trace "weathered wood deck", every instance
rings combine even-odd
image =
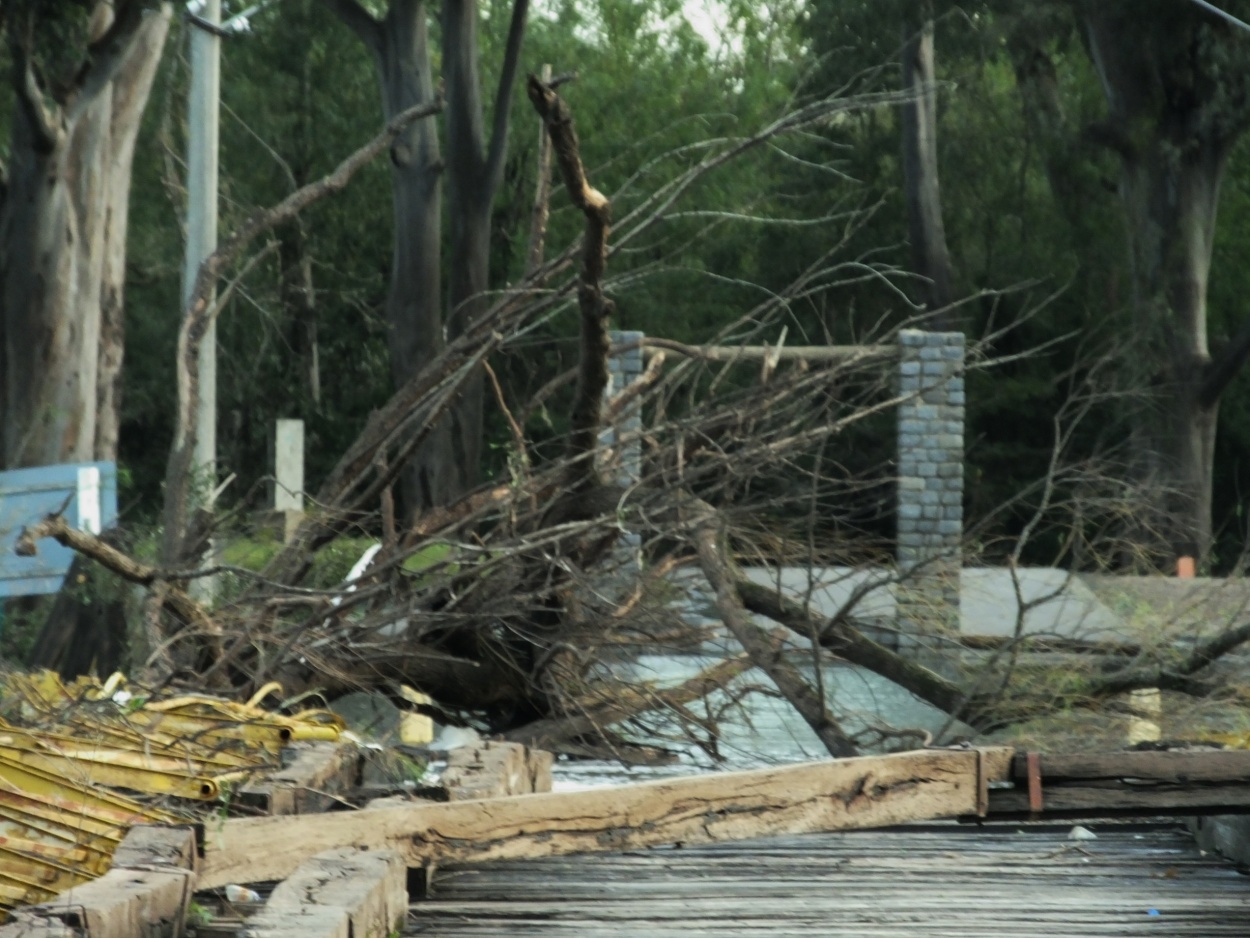
[[[1098,840],[1078,843],[1067,839],[1068,828],[994,825],[981,828],[942,824],[899,829],[839,833],[604,855],[519,860],[437,871],[430,899],[413,903],[406,935],[430,938],[474,938],[503,935],[530,938],[769,936],[974,938],[978,936],[1241,936],[1250,936],[1250,881],[1214,857],[1201,855],[1188,834],[1176,826],[1098,826]]]

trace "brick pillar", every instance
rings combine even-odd
[[[610,423],[605,424],[601,432],[600,445],[612,456],[602,467],[607,480],[625,488],[639,484],[642,473],[642,447],[641,438],[642,418],[640,401],[636,398]],[[642,342],[645,333],[638,331],[612,331],[609,338],[613,347],[634,346],[609,358],[609,383],[605,391],[605,403],[637,380],[644,370]],[[609,581],[624,586],[631,585],[641,566],[641,537],[636,532],[622,534],[614,551],[616,569],[609,575]]]
[[[898,339],[900,351],[899,380],[900,404],[898,414],[897,565],[903,580],[897,589],[898,623],[901,634],[916,636],[909,644],[937,631],[958,631],[959,621],[965,411],[963,334],[902,330]]]

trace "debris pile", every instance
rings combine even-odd
[[[208,805],[224,810],[235,787],[257,774],[280,768],[282,747],[296,740],[338,740],[344,724],[335,714],[314,710],[291,716],[265,711],[258,705],[275,687],[265,687],[245,704],[207,696],[172,696],[129,687],[118,673],[103,683],[86,677],[66,685],[57,674],[47,671],[34,674],[11,673],[3,678],[3,702],[0,706],[0,910],[43,901],[105,873],[127,829],[138,823],[177,823],[202,818]]]

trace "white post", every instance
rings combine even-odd
[[[304,421],[296,419],[278,419],[275,426],[274,447],[274,480],[273,507],[282,524],[283,538],[289,542],[298,526],[304,507]]]
[[[220,39],[215,32],[197,25],[192,18],[190,39],[191,81],[188,111],[188,148],[187,171],[188,202],[182,292],[184,310],[188,306],[200,265],[217,247],[218,156],[218,126]],[[194,457],[196,480],[210,494],[216,485],[216,413],[217,409],[216,326],[210,323],[199,348],[200,398],[196,422],[197,431]],[[221,0],[204,0],[197,16],[214,27],[221,23]]]

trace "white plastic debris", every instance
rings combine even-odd
[[[443,752],[477,744],[481,742],[481,736],[476,730],[466,727],[442,726],[435,724],[436,735],[428,747],[435,751]]]
[[[235,884],[228,884],[225,888],[225,892],[227,900],[232,903],[240,903],[244,902],[253,903],[257,903],[262,901],[262,896],[258,893],[246,887]]]
[[[1070,831],[1068,835],[1068,840],[1079,841],[1091,841],[1097,839],[1097,835],[1089,829],[1080,825],[1076,825]]]

